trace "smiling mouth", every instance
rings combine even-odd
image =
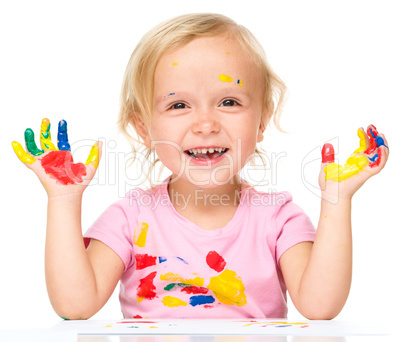
[[[213,152],[205,151],[201,152],[186,150],[185,153],[186,153],[191,157],[195,159],[202,160],[209,160],[217,158],[221,156],[226,153],[229,149],[227,148],[225,148],[220,152],[215,149],[214,150]]]

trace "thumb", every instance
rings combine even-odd
[[[334,163],[334,148],[332,144],[328,143],[324,144],[321,152],[322,156],[322,161],[321,168],[319,176],[319,184],[323,190],[324,186],[326,179],[326,174],[325,169],[328,164],[333,163]]]

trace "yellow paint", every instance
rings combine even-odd
[[[139,223],[135,231],[134,235],[134,239],[133,243],[139,247],[145,247],[147,234],[149,227],[147,223],[143,222],[141,223]]]
[[[159,327],[153,326],[148,327],[151,328],[157,328]]]
[[[325,179],[340,182],[353,176],[358,174],[365,169],[365,167],[370,163],[367,157],[363,155],[359,156],[357,155],[353,155],[349,157],[345,165],[342,166],[335,163],[331,163],[326,166],[324,170],[326,174]]]
[[[109,324],[104,327],[106,328],[111,328],[112,326],[112,324]]]
[[[36,160],[36,159],[25,151],[21,145],[21,144],[15,141],[13,141],[12,144],[13,149],[19,159],[24,163],[29,164],[33,164]]]
[[[346,164],[342,166],[335,163],[331,163],[326,166],[324,170],[326,175],[325,177],[326,181],[329,180],[340,182],[353,176],[358,174],[365,169],[368,164],[369,164],[369,160],[365,154],[358,155],[365,151],[367,147],[365,135],[363,129],[359,128],[357,134],[360,139],[360,147],[354,151],[354,153],[347,159]]]
[[[357,134],[360,139],[360,147],[353,152],[356,154],[361,153],[365,151],[367,148],[366,140],[364,132],[365,131],[361,128],[359,128],[357,132]]]
[[[212,277],[208,286],[206,287],[211,290],[212,290],[219,301],[224,304],[231,305],[244,306],[247,302],[245,294],[245,287],[240,277],[233,271],[226,269],[216,277]]]
[[[243,86],[243,83],[240,79],[238,84],[241,86]]]
[[[180,299],[175,297],[169,296],[165,296],[162,301],[162,303],[166,306],[171,307],[186,306],[187,304],[187,303]]]
[[[162,280],[173,282],[178,282],[183,283],[189,285],[199,286],[203,286],[204,284],[204,278],[196,277],[191,279],[185,279],[179,275],[171,272],[167,272],[169,273],[163,274],[160,277],[161,281]]]
[[[178,63],[172,63],[173,66],[178,65]]]
[[[226,54],[232,54],[230,52],[226,52]]]
[[[86,165],[90,164],[94,166],[96,170],[99,164],[99,146],[97,141],[92,147],[90,151],[89,155],[85,164]]]
[[[42,149],[47,150],[57,151],[58,150],[54,145],[51,140],[50,126],[50,122],[49,119],[45,118],[42,121],[40,133],[40,140]]]
[[[227,76],[223,74],[219,76],[219,80],[221,80],[223,82],[230,82],[228,83],[232,82],[233,78],[229,76]]]

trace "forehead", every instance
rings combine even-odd
[[[178,73],[187,72],[187,76],[192,75],[193,77],[209,75],[223,74],[235,78],[246,77],[250,82],[254,82],[260,83],[260,69],[254,61],[238,42],[225,36],[219,36],[215,37],[205,37],[197,38],[182,47],[166,53],[160,58],[155,71],[155,82],[161,76],[177,76]]]

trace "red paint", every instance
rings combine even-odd
[[[156,271],[149,274],[149,275],[144,278],[140,280],[140,284],[137,289],[137,296],[141,298],[148,299],[150,300],[155,298],[156,296],[156,291],[155,293],[156,288],[154,284],[153,285],[153,281],[157,273]]]
[[[211,305],[204,305],[204,308],[212,308],[215,306]]]
[[[157,257],[150,256],[147,254],[137,254],[135,255],[136,263],[136,269],[138,270],[143,269],[150,266],[156,265],[156,261]]]
[[[379,147],[377,151],[378,157],[375,162],[369,164],[370,167],[374,167],[379,166],[380,162],[381,164],[382,154],[382,149],[380,148]]]
[[[48,154],[41,159],[42,166],[47,174],[51,175],[55,178],[61,183],[65,185],[79,183],[83,182],[82,177],[86,175],[86,168],[84,164],[80,163],[73,164],[73,158],[70,152],[65,150],[60,151],[53,151]]]
[[[205,294],[209,291],[208,289],[204,287],[194,286],[189,285],[181,289],[181,292],[186,292],[188,294]]]
[[[221,272],[224,268],[226,265],[226,263],[224,259],[215,251],[210,251],[207,256],[206,259],[206,261],[210,268],[211,268],[217,271],[217,272]]]
[[[378,132],[375,126],[373,125],[369,125],[367,129],[367,134],[369,139],[370,145],[365,151],[364,153],[368,155],[372,154],[378,146],[375,140],[376,136],[377,138]]]
[[[327,143],[323,145],[322,152],[322,163],[333,163],[334,161],[334,149],[332,144]]]
[[[142,319],[143,317],[139,315],[135,315],[134,317],[133,315],[133,318]]]
[[[119,324],[134,323],[160,323],[156,321],[122,321],[120,322],[116,322]]]

